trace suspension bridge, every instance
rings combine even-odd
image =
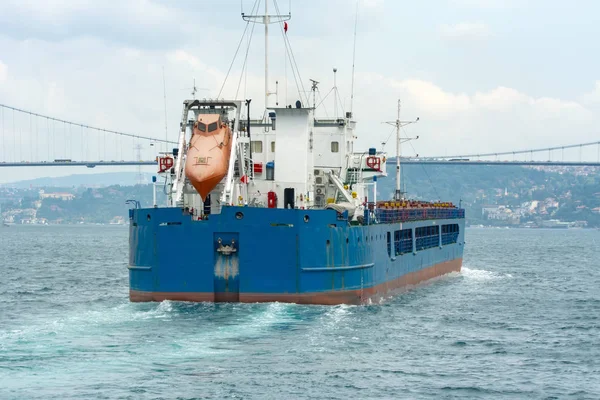
[[[93,168],[97,167],[148,166],[156,165],[156,157],[159,152],[159,146],[164,146],[165,150],[177,144],[167,139],[108,129],[58,118],[7,105],[0,104],[0,167],[82,167]],[[490,153],[401,158],[402,164],[444,165],[482,165],[515,166],[565,166],[569,167],[600,166],[600,141],[566,145]],[[387,162],[395,165],[396,159],[391,157]]]

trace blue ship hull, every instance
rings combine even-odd
[[[168,300],[222,302],[265,302],[274,301],[313,304],[359,304],[388,295],[391,291],[422,282],[447,273],[461,271],[464,239],[464,210],[452,210],[453,214],[437,214],[448,218],[434,218],[366,225],[350,225],[345,217],[332,210],[273,209],[245,207],[223,207],[221,213],[210,215],[208,219],[196,220],[178,208],[132,209],[130,215],[130,247],[129,276],[131,301],[157,301]],[[429,236],[419,238],[419,232],[427,232]]]

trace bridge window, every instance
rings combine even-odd
[[[209,133],[214,131],[217,130],[218,124],[217,122],[213,122],[208,125],[208,131]]]
[[[205,124],[201,122],[197,122],[197,129],[201,131],[202,132],[206,132],[206,124]]]
[[[406,229],[402,230],[398,230],[394,232],[394,236],[395,254],[399,255],[407,253],[412,252],[413,244],[412,229]]]
[[[416,250],[419,251],[431,248],[437,247],[439,244],[439,226],[438,225],[434,226],[420,227],[415,229],[416,245]]]
[[[271,152],[275,152],[275,141],[272,141],[271,144]]]
[[[391,256],[391,233],[389,232],[387,232],[387,248],[388,256]]]
[[[263,142],[261,141],[252,141],[251,144],[251,148],[253,153],[262,153],[263,151]]]
[[[447,245],[456,243],[458,238],[459,232],[459,225],[457,224],[448,224],[442,226],[442,245]]]
[[[339,142],[335,141],[332,141],[331,144],[331,151],[332,153],[336,153],[339,152]]]

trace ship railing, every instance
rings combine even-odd
[[[450,233],[442,233],[442,245],[446,245],[454,243],[456,243],[458,238],[458,232],[454,232]]]
[[[421,237],[417,237],[416,240],[415,246],[417,251],[425,250],[426,249],[436,247],[439,245],[439,236],[437,234],[433,235],[425,236]]]
[[[375,209],[375,216],[377,223],[388,223],[435,219],[457,219],[464,218],[465,210],[463,209],[427,208],[423,208],[421,209]],[[366,215],[370,210],[365,210]]]
[[[408,238],[395,240],[394,245],[395,250],[395,254],[396,256],[412,252],[412,247],[413,240],[412,242],[412,237]]]

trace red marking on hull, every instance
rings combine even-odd
[[[440,263],[424,269],[407,274],[399,278],[362,290],[352,290],[327,292],[279,294],[275,293],[239,293],[239,298],[237,293],[216,293],[209,292],[205,293],[191,292],[150,292],[130,290],[130,302],[140,302],[163,301],[165,300],[197,302],[240,302],[244,303],[267,302],[279,302],[305,304],[335,305],[340,304],[359,304],[374,300],[378,300],[394,291],[404,289],[424,283],[434,278],[453,272],[460,272],[462,263],[462,257],[451,261]]]

